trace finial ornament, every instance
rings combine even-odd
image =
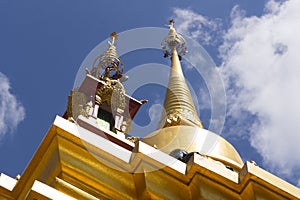
[[[124,71],[124,66],[117,53],[115,45],[115,41],[117,40],[118,36],[116,32],[114,32],[110,34],[110,39],[112,40],[108,42],[109,46],[107,50],[102,54],[97,57],[96,58],[93,63],[91,72],[90,73],[87,69],[87,73],[89,73],[93,76],[99,79],[107,79],[107,78],[115,80],[120,80],[121,82],[125,81],[128,77],[123,75]]]
[[[118,39],[118,36],[116,32],[112,32],[110,35],[111,40],[112,38],[112,42],[113,44],[115,40]]]
[[[179,57],[180,58],[187,53],[186,43],[184,38],[179,34],[177,33],[175,28],[174,27],[174,20],[172,19],[170,20],[169,21],[169,25],[170,29],[169,33],[162,42],[161,46],[164,52],[164,57],[169,57],[173,54],[174,50],[176,50]]]

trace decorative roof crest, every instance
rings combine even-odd
[[[91,72],[88,70],[86,70],[88,74],[90,74],[95,77],[99,79],[104,80],[108,78],[111,79],[115,80],[119,80],[122,82],[126,81],[129,78],[126,76],[124,76],[124,65],[118,55],[116,50],[115,43],[116,39],[117,41],[118,35],[114,32],[110,34],[111,41],[108,41],[109,45],[108,49],[102,54],[98,56],[97,56],[92,65],[92,69]]]

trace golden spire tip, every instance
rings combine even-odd
[[[118,36],[116,32],[112,32],[110,35],[110,37],[112,41],[113,44],[114,42],[114,41],[118,39]]]
[[[176,50],[180,59],[181,59],[181,57],[187,53],[186,43],[184,38],[179,34],[176,31],[174,27],[174,20],[172,19],[170,20],[169,21],[169,25],[170,29],[169,33],[162,42],[161,46],[164,52],[164,57],[171,57],[171,54],[172,56],[174,50]]]

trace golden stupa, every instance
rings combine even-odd
[[[238,153],[233,146],[221,137],[207,130],[204,130],[201,122],[197,114],[190,92],[185,80],[180,62],[181,58],[186,52],[185,41],[181,35],[177,33],[174,27],[174,21],[170,19],[170,28],[169,35],[164,40],[163,48],[165,52],[166,57],[171,57],[171,68],[168,86],[165,98],[164,105],[165,113],[164,111],[161,120],[162,128],[144,138],[143,142],[156,147],[162,151],[169,154],[174,150],[181,149],[187,152],[198,152],[204,155],[228,164],[230,167],[239,169],[242,167],[243,163]]]

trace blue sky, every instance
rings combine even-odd
[[[300,7],[296,0],[291,0],[287,2],[254,0],[158,1],[113,1],[90,0],[42,1],[35,0],[21,1],[0,0],[0,154],[1,158],[0,171],[13,177],[22,173],[57,114],[62,115],[66,108],[68,94],[73,87],[77,71],[85,58],[92,49],[107,38],[112,31],[120,32],[141,27],[165,27],[169,18],[174,18],[177,30],[201,43],[217,65],[224,83],[227,99],[227,111],[226,120],[222,135],[235,145],[244,160],[254,160],[262,167],[274,173],[295,185],[300,185],[300,158],[293,153],[298,151],[299,137],[299,90],[300,84],[296,75],[300,74],[298,68],[299,59],[296,55],[300,47],[298,38],[300,17],[297,11]],[[136,121],[141,126],[146,126],[156,114],[157,104],[161,104],[165,88],[147,85],[136,91],[133,97],[150,99],[149,103],[138,113],[137,118],[143,117],[149,121]],[[206,128],[210,122],[210,107],[208,91],[204,81],[193,73],[193,69],[183,65],[187,78],[199,99],[201,117]],[[162,58],[162,51],[148,49],[141,51],[131,52],[122,57],[126,71],[137,65],[154,62],[168,65],[169,61]]]

